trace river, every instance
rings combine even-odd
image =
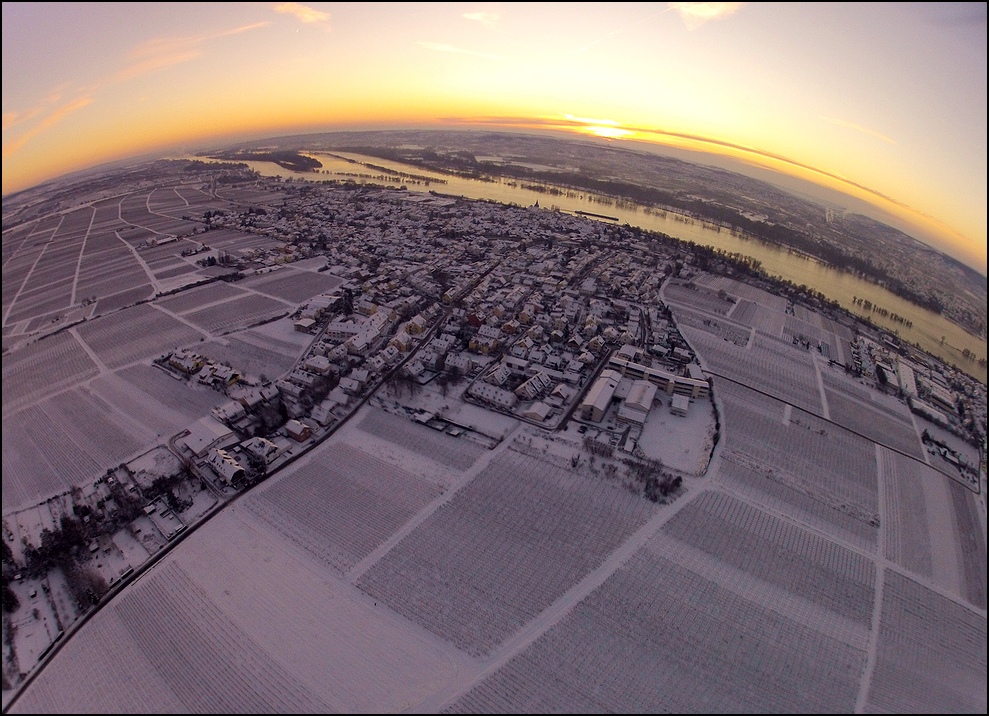
[[[245,162],[264,176],[280,176],[313,181],[350,179],[362,183],[405,185],[411,190],[432,190],[439,193],[527,206],[538,202],[541,206],[570,212],[583,211],[617,217],[620,222],[734,253],[738,253],[758,259],[767,273],[815,290],[854,313],[871,319],[874,323],[895,333],[908,342],[918,344],[926,351],[956,365],[983,383],[987,382],[987,371],[976,362],[987,355],[987,343],[944,317],[910,303],[886,290],[854,275],[830,267],[805,255],[737,234],[727,229],[673,212],[656,210],[579,190],[556,187],[563,193],[555,194],[523,188],[522,183],[511,179],[497,179],[492,182],[455,177],[380,158],[342,152],[312,153],[324,166],[317,173],[289,171],[271,162]],[[854,303],[855,298],[868,300],[873,304],[912,321],[911,328]],[[431,178],[431,182],[395,178],[361,164],[372,164],[409,175]],[[975,354],[975,361],[966,360],[962,352],[965,348]]]

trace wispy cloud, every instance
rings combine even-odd
[[[269,22],[259,22],[216,32],[183,36],[153,38],[142,43],[133,48],[129,55],[130,63],[115,74],[112,82],[122,82],[161,69],[196,59],[204,54],[203,46],[212,41],[222,38],[256,30],[268,26]]]
[[[46,117],[11,141],[3,144],[1,155],[5,158],[16,152],[29,141],[40,134],[54,127],[71,114],[87,106],[93,102],[92,98],[88,96],[82,96],[52,110]],[[4,113],[4,130],[6,130],[8,115],[17,113]],[[41,113],[37,108],[31,112],[32,117],[36,116]]]
[[[27,110],[9,110],[3,113],[3,130],[5,134],[10,130],[18,135],[8,140],[5,136],[2,151],[5,158],[18,151],[31,140],[48,131],[79,110],[95,102],[99,92],[109,86],[122,83],[161,69],[169,67],[201,57],[211,41],[259,29],[271,24],[267,22],[259,22],[229,29],[184,36],[152,38],[135,46],[128,54],[125,66],[115,72],[88,85],[72,88],[67,85],[57,87],[37,106]],[[71,97],[63,101],[64,96]]]
[[[577,53],[581,53],[587,50],[595,45],[612,37],[623,32],[624,28],[620,28],[610,32],[602,37],[587,44],[577,50]]]
[[[505,59],[498,55],[465,49],[446,44],[431,42],[421,41],[416,44],[431,51],[455,54],[460,54],[479,57],[496,61],[502,61]]]
[[[329,21],[331,17],[329,13],[320,11],[300,3],[292,2],[286,2],[275,5],[273,9],[276,13],[289,14],[295,17],[300,21],[307,24],[325,23]]]
[[[500,20],[500,15],[496,13],[484,12],[472,12],[470,13],[465,13],[462,15],[465,19],[480,23],[490,29],[496,28]]]
[[[709,21],[722,19],[734,14],[747,3],[741,2],[669,2],[668,7],[679,14],[689,30],[695,30]]]
[[[891,138],[879,132],[864,126],[840,119],[826,116],[821,116],[823,120],[835,125],[845,128],[851,129],[856,131],[881,140],[890,144],[896,145],[898,143]]]

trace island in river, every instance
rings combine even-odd
[[[221,159],[231,161],[266,161],[274,163],[287,170],[301,172],[314,172],[323,167],[321,162],[315,158],[292,150],[269,150],[230,149],[221,151],[201,153],[197,155],[213,159]]]

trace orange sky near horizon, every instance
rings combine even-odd
[[[984,4],[882,6],[716,3],[598,4],[485,4],[243,3],[182,5],[3,3],[3,191],[5,195],[71,171],[122,158],[264,136],[343,129],[493,127],[516,131],[555,130],[664,144],[723,154],[839,189],[917,225],[920,237],[986,273],[986,16]]]

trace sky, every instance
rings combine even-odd
[[[987,118],[986,3],[22,3],[2,3],[3,64],[3,195],[66,173],[130,156],[280,134],[355,129],[479,127],[517,131],[566,130],[613,141],[640,140],[725,155],[841,189],[911,223],[919,235],[986,274]]]

